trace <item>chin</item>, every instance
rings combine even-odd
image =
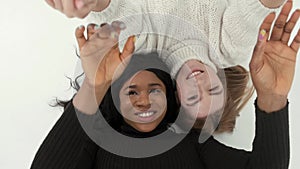
[[[138,125],[140,126],[135,126],[135,129],[141,132],[145,132],[144,133],[153,131],[156,127],[157,126],[150,125],[152,126],[146,125]]]
[[[205,120],[207,118],[208,114],[208,112],[199,112],[197,115],[196,119],[200,119]]]

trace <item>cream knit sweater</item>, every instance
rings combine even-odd
[[[136,48],[136,52],[141,52],[157,50],[161,53],[160,57],[168,66],[171,70],[171,75],[174,77],[182,65],[187,61],[191,59],[197,59],[210,66],[215,70],[240,64],[244,64],[251,57],[253,49],[257,39],[260,25],[265,17],[274,10],[267,8],[261,4],[259,0],[111,0],[109,6],[101,12],[93,12],[88,16],[88,21],[100,24],[105,22],[110,24],[112,21],[119,20],[124,21],[127,27],[125,31],[121,33],[119,40],[121,50],[124,45],[125,41],[129,35],[137,35]]]

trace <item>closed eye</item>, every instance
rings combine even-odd
[[[196,104],[200,101],[199,95],[194,95],[190,97],[187,99],[187,102],[189,102],[185,105],[189,106],[192,106]]]
[[[192,96],[187,99],[188,101],[192,101],[198,98],[198,95],[194,95]]]
[[[218,95],[222,93],[223,92],[223,88],[220,87],[220,86],[216,86],[210,89],[209,90],[210,95]]]

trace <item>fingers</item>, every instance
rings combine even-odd
[[[124,22],[120,21],[113,21],[111,24],[112,27],[114,28],[116,32],[118,32],[119,35],[120,33],[120,31],[126,29],[126,26]]]
[[[75,34],[76,38],[79,48],[80,50],[86,42],[87,41],[84,35],[84,30],[85,30],[84,26],[80,26],[76,29]]]
[[[55,4],[54,4],[53,0],[45,0],[49,6],[52,6],[50,7],[55,8]]]
[[[95,6],[97,1],[95,0],[75,0],[74,4],[74,8],[76,8],[72,11],[69,12],[72,12],[74,16],[80,18],[84,18],[92,11]]]
[[[135,42],[136,40],[135,36],[132,36],[128,38],[125,44],[123,51],[120,56],[120,58],[123,63],[123,61],[127,62],[126,61],[133,53],[135,49]]]
[[[105,23],[103,24],[101,24],[100,28],[96,28],[97,33],[97,37],[100,39],[118,39],[119,37],[120,31],[117,31],[112,25]]]
[[[75,6],[73,1],[69,0],[64,0],[62,1],[63,11],[60,12],[62,12],[68,17],[70,18],[75,16],[74,15],[73,16],[72,11],[75,11]]]
[[[96,0],[44,0],[48,3],[47,4],[63,13],[68,17],[70,18],[73,17],[83,18],[87,16],[93,9],[97,4],[98,1]]]
[[[269,35],[269,33],[271,29],[271,27],[276,15],[274,14],[276,13],[272,13],[268,15],[264,20],[260,28],[260,32],[261,30],[265,30],[267,35]]]
[[[293,1],[288,1],[283,7],[277,19],[273,28],[272,34],[270,40],[278,41],[281,40],[282,34],[283,34],[285,25],[288,17],[293,5],[292,2]]]
[[[108,39],[112,37],[113,39],[115,35],[110,25],[108,24],[106,24],[102,26],[101,27],[98,31],[97,33],[98,37],[98,38],[103,39]]]
[[[296,10],[292,15],[288,22],[288,23],[285,24],[284,31],[281,38],[281,42],[285,44],[288,44],[289,38],[290,40],[291,33],[293,30],[299,18],[300,14],[300,10]]]
[[[258,72],[263,66],[263,56],[265,48],[265,45],[268,39],[271,27],[274,21],[275,17],[275,13],[272,13],[268,15],[263,22],[260,28],[260,30],[257,42],[254,49],[250,63],[249,68],[250,66],[250,71],[256,73],[254,72]]]
[[[115,49],[119,52],[118,44],[119,34],[113,26],[109,24],[105,23],[100,26],[99,26],[95,24],[89,24],[87,27],[87,36],[85,39],[84,32],[85,31],[83,26],[77,28],[75,33],[78,44],[79,47],[82,55],[90,55],[94,53],[105,53],[113,49]],[[129,40],[125,46],[125,53],[124,57],[128,55],[127,52],[132,53],[133,49],[134,51],[134,46],[132,38],[131,37],[131,41]],[[121,28],[118,29],[121,30]]]
[[[295,37],[293,41],[294,42],[292,42],[290,47],[297,53],[299,49],[300,43],[300,29],[299,29],[296,36]]]
[[[75,7],[80,10],[81,9],[83,8],[84,4],[85,3],[81,0],[75,0]]]
[[[120,31],[121,29],[119,28],[118,30],[113,27],[112,25],[105,23],[103,23],[99,26],[95,24],[92,23],[87,26],[87,39],[93,38],[92,39],[96,38],[104,40],[109,39],[117,40],[119,37]],[[95,35],[95,36],[92,35],[96,34]]]
[[[87,27],[87,39],[91,39],[89,38],[96,32],[95,27],[96,29],[96,24],[89,24]]]
[[[102,23],[99,28],[99,26],[94,27],[95,30],[97,30],[98,38],[103,39],[107,39],[109,38],[114,39],[118,39],[119,37],[120,32],[126,28],[126,26],[124,22],[118,21],[114,21],[110,24],[104,23]]]
[[[60,10],[58,11],[63,12],[63,5],[61,1],[62,0],[54,0],[54,3],[55,9]]]
[[[258,40],[253,52],[253,54],[250,63],[249,68],[250,66],[250,71],[254,73],[259,71],[262,67],[263,65],[263,56],[265,48],[266,45],[265,45],[268,38],[268,36],[267,32],[263,29],[262,29],[259,34]]]

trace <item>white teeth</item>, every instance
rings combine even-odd
[[[202,72],[200,71],[196,71],[192,73],[188,76],[188,79],[192,78],[200,74]]]
[[[143,117],[143,118],[152,116],[154,113],[155,112],[146,112],[138,114],[139,117]]]

